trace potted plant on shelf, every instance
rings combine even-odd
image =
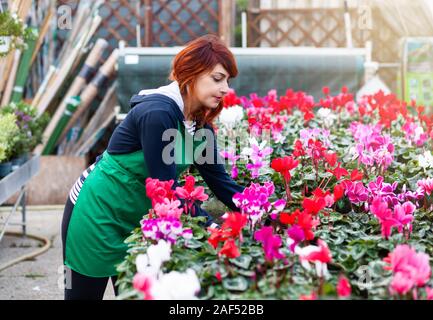
[[[0,12],[0,57],[6,56],[8,53],[14,49],[25,49],[25,43],[34,38],[34,36],[30,28],[27,28],[17,15],[8,11]]]
[[[22,101],[16,103],[12,103],[2,108],[2,114],[13,114],[16,118],[16,124],[19,129],[18,133],[12,137],[12,144],[13,146],[11,152],[12,166],[16,168],[26,162],[29,158],[30,153],[38,144],[42,142],[42,137],[43,131],[49,120],[47,112],[37,118],[37,109],[29,105]]]
[[[19,131],[19,129],[16,123],[16,116],[12,114],[1,114],[0,117],[0,178],[4,177],[10,173],[12,168],[11,157],[12,152],[14,145],[13,146],[14,141],[13,137],[17,135]]]

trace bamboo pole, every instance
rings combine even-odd
[[[35,49],[31,58],[30,65],[31,66],[34,62],[42,44],[45,37],[49,29],[52,17],[53,17],[54,11],[52,7],[51,6],[42,24],[41,30],[38,39],[36,43]]]
[[[78,150],[74,152],[75,157],[76,156],[81,156],[87,153],[99,140],[102,136],[103,133],[107,127],[115,118],[118,113],[119,113],[120,107],[118,107],[118,106],[114,108],[114,112],[111,113],[105,120],[93,133],[84,143],[84,144],[80,146]]]
[[[73,82],[66,94],[64,99],[62,100],[48,125],[43,134],[43,141],[48,141],[53,132],[56,127],[58,122],[64,113],[67,105],[67,100],[72,96],[78,95],[85,85],[88,84],[91,78],[95,73],[98,62],[102,55],[105,49],[108,45],[107,41],[103,39],[98,39],[95,45],[88,56],[78,75]],[[35,152],[39,153],[40,149],[39,146]],[[44,148],[47,146],[43,143],[42,148]]]
[[[66,127],[63,131],[61,136],[58,141],[61,141],[65,137],[67,133],[74,125],[81,115],[86,111],[97,94],[97,93],[101,86],[103,86],[105,81],[114,73],[115,69],[115,65],[117,60],[118,54],[118,49],[114,49],[110,56],[107,60],[100,68],[98,72],[89,85],[85,88],[80,96],[81,100],[81,104],[79,109],[75,113]]]
[[[70,154],[75,154],[86,142],[94,133],[101,124],[101,122],[109,116],[113,112],[114,108],[117,104],[117,98],[115,93],[116,89],[116,83],[114,83],[108,90],[103,100],[95,113],[81,135],[80,139],[72,146]]]
[[[18,102],[22,99],[25,85],[29,74],[30,68],[30,64],[31,56],[33,55],[36,44],[35,39],[29,42],[27,47],[23,53],[20,62],[16,75],[15,84],[13,88],[11,102]],[[31,28],[31,31],[37,36],[37,28]]]
[[[46,89],[50,81],[53,77],[56,71],[57,70],[55,66],[51,65],[44,79],[31,103],[32,107],[36,107],[37,106],[39,102],[41,97]]]
[[[7,82],[3,97],[2,98],[1,105],[3,106],[8,104],[10,100],[12,94],[13,86],[15,82],[16,74],[19,64],[21,54],[21,50],[15,50],[13,63],[9,74],[9,78]]]
[[[5,89],[7,85],[8,81],[8,76],[10,73],[11,69],[13,66],[13,64],[15,56],[15,50],[11,51],[6,57],[0,59],[0,61],[2,65],[3,72],[0,76],[0,96],[3,98],[5,94]],[[0,104],[0,105],[4,105],[2,104]]]
[[[77,109],[80,103],[80,98],[77,96],[73,96],[68,99],[66,107],[62,116],[55,128],[53,133],[48,140],[44,149],[42,153],[43,155],[47,155],[51,154],[55,147],[59,136],[64,128],[67,124],[70,118]]]
[[[49,87],[46,94],[42,97],[40,102],[38,105],[38,115],[41,115],[46,110],[53,100],[58,93],[71,70],[79,54],[82,49],[86,44],[86,39],[90,39],[89,33],[97,29],[93,28],[90,30],[86,30],[86,34],[82,34],[76,46],[72,50],[65,60],[64,64],[61,65],[58,72],[54,77],[55,80],[52,86]],[[93,20],[100,23],[100,17],[96,16]]]

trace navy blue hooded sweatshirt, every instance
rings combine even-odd
[[[151,178],[157,179],[165,181],[173,179],[175,181],[173,188],[178,186],[176,178],[176,163],[166,164],[162,158],[163,150],[172,141],[162,141],[162,135],[165,130],[170,129],[178,129],[178,122],[183,123],[185,120],[183,113],[176,102],[167,96],[158,93],[147,95],[135,95],[131,98],[130,103],[131,109],[124,120],[115,130],[109,142],[107,150],[110,154],[123,154],[135,152],[141,149],[144,154],[144,158]],[[232,178],[228,175],[223,165],[217,150],[217,145],[213,129],[210,125],[206,124],[204,127],[212,131],[214,142],[214,160],[211,164],[207,163],[201,164],[194,162],[193,166],[197,169],[207,185],[217,198],[233,211],[237,210],[232,200],[233,195],[238,192],[242,192],[244,188],[234,182]],[[208,213],[196,204],[195,211],[197,215],[208,217],[207,227],[213,223]]]

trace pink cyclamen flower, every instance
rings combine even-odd
[[[306,261],[314,262],[318,261],[322,263],[328,263],[332,261],[332,255],[330,250],[326,243],[323,240],[319,239],[318,242],[319,246],[317,250],[315,250],[303,257],[303,259],[308,260]]]
[[[343,298],[351,295],[351,286],[349,280],[344,276],[340,276],[336,289],[337,289],[337,292],[338,296]]]
[[[195,188],[195,178],[192,176],[187,176],[185,180],[186,180],[184,187],[177,187],[175,192],[177,196],[181,199],[185,199],[185,213],[193,207],[195,201],[204,201],[208,199],[208,195],[204,193],[204,187],[200,186]],[[190,214],[194,215],[194,211]]]
[[[414,282],[412,278],[408,277],[403,273],[402,272],[398,272],[393,276],[389,289],[391,294],[397,294],[404,295],[410,291],[413,287],[415,283]]]
[[[311,294],[307,295],[300,295],[299,300],[317,300],[317,294],[315,292],[311,292]]]
[[[399,245],[383,260],[389,264],[389,266],[385,268],[392,270],[394,277],[391,283],[390,288],[391,293],[405,294],[414,287],[420,287],[425,285],[429,281],[431,274],[431,270],[429,262],[429,256],[426,254],[421,252],[417,253],[413,248],[408,245]]]
[[[266,260],[271,261],[274,259],[283,259],[284,255],[280,251],[280,247],[282,243],[281,236],[273,234],[273,227],[263,227],[263,228],[255,232],[254,236],[255,240],[256,240],[262,243],[265,254]]]
[[[134,289],[135,289],[143,294],[144,301],[145,300],[152,300],[153,298],[151,294],[151,290],[153,281],[152,277],[148,275],[140,273],[136,273],[133,279],[133,285]]]
[[[185,186],[183,187],[176,187],[176,195],[180,197],[179,198],[187,200],[194,201],[198,200],[200,201],[204,201],[208,199],[208,195],[204,193],[204,188],[205,187],[201,186],[194,188],[195,182],[195,178],[192,176],[187,176],[186,179]]]
[[[425,194],[430,195],[433,191],[433,178],[426,178],[417,181],[417,184],[420,188]]]
[[[408,201],[403,204],[402,205],[398,204],[394,207],[394,217],[400,224],[398,227],[398,231],[401,233],[405,225],[409,225],[408,226],[410,232],[412,229],[412,224],[411,224],[414,218],[412,214],[413,214],[416,208],[416,206],[412,203]]]
[[[161,181],[158,179],[153,179],[149,177],[145,180],[146,190],[146,194],[148,198],[152,200],[152,207],[157,203],[163,202],[165,198],[172,199],[174,198],[174,192],[171,188],[174,183],[174,180],[165,181]]]
[[[158,218],[171,218],[180,219],[181,214],[183,213],[183,209],[178,207],[182,204],[179,200],[174,200],[164,199],[162,203],[156,203],[154,207],[155,212]]]

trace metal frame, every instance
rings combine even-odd
[[[367,48],[324,48],[302,47],[284,47],[270,48],[260,47],[256,48],[250,47],[248,48],[232,47],[230,49],[234,55],[271,55],[298,55],[302,54],[307,55],[343,55],[341,56],[350,55],[363,55],[367,56],[369,54]],[[185,47],[181,46],[177,46],[173,47],[162,48],[154,47],[120,47],[119,56],[136,55],[174,55],[180,52]]]
[[[6,231],[7,225],[18,225],[22,226],[23,235],[26,235],[26,185],[30,179],[38,173],[40,168],[40,155],[34,156],[20,167],[1,180],[0,181],[0,205],[2,204],[18,191],[20,192],[16,201],[12,209],[7,215],[4,222],[0,221],[2,228],[0,232],[0,241],[1,241]],[[22,207],[22,223],[9,223],[10,218],[17,210],[18,206]]]

